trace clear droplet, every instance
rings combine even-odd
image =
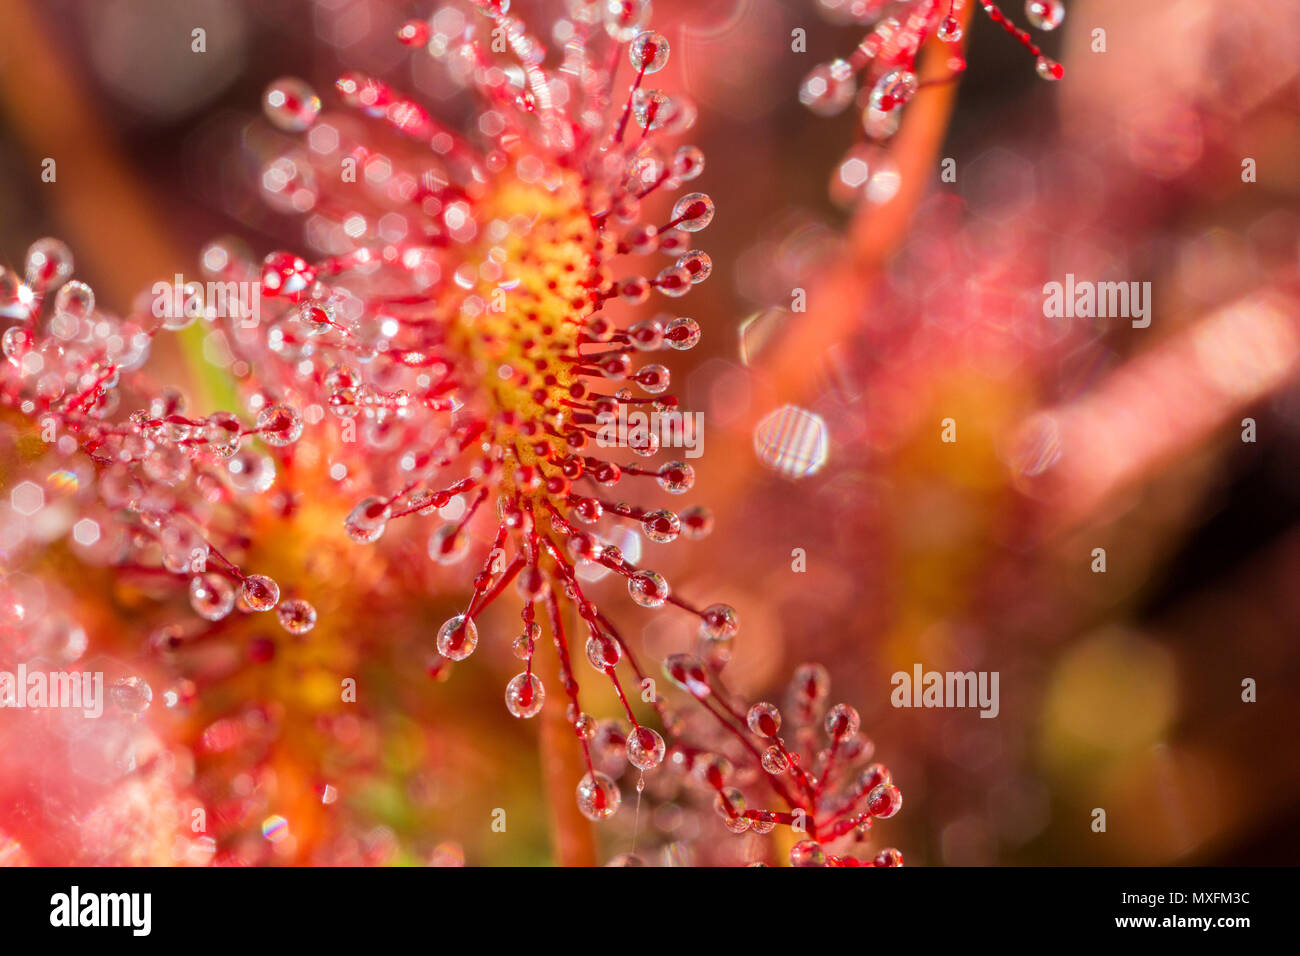
[[[606,819],[618,811],[621,801],[621,792],[613,780],[605,774],[597,771],[585,773],[577,788],[577,802],[581,813],[590,820],[597,821]]]
[[[707,639],[715,641],[723,641],[732,639],[737,635],[739,628],[738,616],[734,608],[728,605],[720,603],[716,603],[706,608],[702,613],[700,629],[701,635]]]
[[[701,250],[691,250],[676,260],[675,267],[684,269],[691,274],[691,284],[698,284],[706,280],[712,274],[712,262],[710,257]]]
[[[637,35],[629,46],[629,58],[633,68],[646,74],[656,73],[666,65],[669,57],[669,45],[666,37],[656,32],[648,31]]]
[[[780,748],[774,745],[766,750],[762,757],[761,762],[764,770],[771,775],[782,775],[790,769],[790,761]]]
[[[671,494],[683,494],[690,490],[695,482],[695,473],[693,467],[683,461],[671,461],[660,467],[657,477],[657,481],[661,488]]]
[[[511,714],[519,718],[530,718],[535,716],[541,711],[545,697],[543,685],[536,675],[527,673],[520,673],[510,680],[506,687],[505,696],[506,705]]]
[[[268,444],[277,447],[287,446],[298,440],[303,430],[302,416],[295,408],[284,404],[266,406],[258,415],[256,425],[261,439]]]
[[[478,641],[477,629],[473,619],[458,614],[444,623],[438,632],[436,643],[439,653],[450,660],[459,661],[466,659],[474,652]]]
[[[697,344],[701,337],[701,330],[698,322],[692,318],[684,317],[676,317],[665,327],[664,339],[670,348],[681,351],[689,350]]]
[[[888,783],[884,783],[877,786],[870,791],[867,798],[867,809],[874,816],[883,819],[887,819],[897,814],[902,808],[902,795],[898,788]]]
[[[618,643],[603,635],[592,635],[586,643],[585,650],[586,656],[591,666],[599,672],[604,673],[617,666],[621,659],[621,652]]]
[[[642,726],[633,729],[626,739],[626,751],[628,762],[638,769],[644,771],[655,769],[662,763],[666,750],[665,744],[660,734],[653,730]]]
[[[643,130],[657,130],[666,125],[673,117],[674,111],[670,97],[661,90],[638,89],[632,96],[632,111],[636,126]]]
[[[628,590],[634,601],[643,607],[656,608],[664,604],[670,593],[669,585],[665,578],[657,572],[652,570],[640,570],[628,579]]]
[[[260,612],[268,611],[275,607],[279,600],[280,590],[278,584],[268,576],[257,574],[247,576],[244,580],[241,594],[245,604],[250,610]]]
[[[668,510],[661,509],[647,513],[641,520],[643,531],[646,537],[657,543],[669,543],[676,539],[680,531],[680,520],[676,514]]]
[[[709,196],[703,193],[691,193],[679,198],[673,208],[672,215],[676,228],[686,232],[698,232],[707,227],[712,221],[715,211],[714,203]]]

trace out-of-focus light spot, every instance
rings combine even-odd
[[[23,481],[14,487],[11,493],[11,505],[14,511],[22,515],[30,517],[38,512],[44,505],[44,492],[41,487],[30,481]]]
[[[516,166],[518,175],[521,180],[528,183],[537,182],[545,173],[545,166],[538,157],[530,155],[520,159]]]
[[[842,205],[853,205],[861,198],[876,204],[883,204],[892,199],[897,192],[901,181],[895,161],[886,149],[873,145],[856,147],[838,165],[831,179],[830,192],[832,199]]]
[[[58,469],[49,474],[47,481],[55,490],[74,493],[78,490],[80,482],[77,473],[65,469]]]
[[[664,846],[661,852],[662,865],[666,867],[687,867],[692,865],[693,857],[690,845],[679,841],[675,841]]]
[[[433,867],[463,867],[465,863],[465,854],[463,849],[459,844],[451,842],[444,842],[435,847],[430,857],[429,865]]]
[[[204,270],[211,274],[221,274],[230,265],[231,259],[229,250],[222,243],[212,243],[203,250],[201,262]]]
[[[480,132],[485,136],[490,137],[497,137],[504,129],[504,120],[500,113],[490,110],[485,112],[480,116],[478,124]]]
[[[739,327],[739,352],[742,363],[751,367],[763,349],[779,331],[790,314],[786,309],[772,308],[755,313],[744,320]]]
[[[608,543],[619,549],[625,560],[634,565],[640,562],[642,550],[641,536],[631,528],[619,525],[610,528],[604,536]],[[606,576],[609,572],[605,566],[597,562],[580,559],[576,565],[576,574],[579,579],[588,582],[598,581]]]
[[[1096,760],[1116,757],[1154,745],[1168,729],[1177,709],[1177,675],[1171,653],[1142,635],[1130,631],[1110,630],[1094,634],[1075,646],[1061,659],[1051,680],[1046,699],[1044,746],[1048,762],[1065,765],[1077,772],[1096,772]]]
[[[986,866],[996,863],[996,843],[989,831],[986,822],[972,813],[947,825],[942,832],[941,841],[943,861],[946,865],[965,866]]]
[[[463,495],[456,495],[445,505],[438,510],[439,516],[448,521],[457,521],[465,514],[467,507],[465,499]]]
[[[857,189],[861,187],[867,182],[869,175],[868,163],[859,158],[850,158],[841,165],[839,171],[841,181],[851,189]]]
[[[339,145],[339,133],[335,127],[327,123],[318,123],[312,128],[307,137],[309,146],[314,152],[327,155],[337,150]]]
[[[1037,179],[1035,165],[1020,156],[1000,147],[989,150],[968,163],[960,178],[960,189],[972,213],[993,223],[1008,223],[1031,207],[1037,195]]]
[[[886,157],[885,161],[878,164],[871,176],[865,192],[866,199],[873,204],[881,205],[892,200],[897,193],[901,183],[901,177],[891,158]]]
[[[1192,106],[1182,104],[1174,106],[1162,101],[1152,101],[1136,104],[1134,108],[1125,112],[1127,149],[1131,162],[1140,169],[1157,177],[1169,179],[1183,174],[1199,160],[1204,150],[1204,133],[1200,117]]]
[[[264,170],[262,181],[265,189],[270,192],[281,192],[292,177],[293,171],[291,164],[281,163],[273,163]]]
[[[23,847],[19,842],[0,831],[0,867],[15,867],[32,865],[32,861]]]
[[[1193,333],[1194,347],[1201,370],[1211,383],[1233,396],[1247,398],[1255,396],[1279,383],[1295,362],[1298,348],[1296,329],[1279,304],[1263,299],[1253,299],[1224,309],[1199,325]]]
[[[1197,322],[1191,329],[1164,340],[1111,374],[1084,398],[1051,411],[1059,427],[1059,457],[1050,474],[1053,522],[1066,525],[1094,511],[1102,502],[1231,419],[1240,409],[1280,388],[1300,361],[1300,335],[1289,316],[1295,312],[1293,299],[1266,292],[1240,300]],[[1170,408],[1179,409],[1176,417],[1168,414]]]
[[[374,185],[381,185],[389,180],[393,174],[393,165],[389,158],[381,154],[374,154],[366,160],[363,170],[363,175],[366,181]]]
[[[106,0],[72,11],[83,15],[91,68],[111,95],[139,112],[161,121],[193,113],[216,97],[243,72],[250,33],[246,9],[234,0],[196,0],[180,5],[167,0]],[[202,26],[205,53],[194,52],[191,31]]]
[[[277,842],[286,838],[289,834],[289,827],[287,819],[279,815],[271,815],[262,822],[262,836],[272,842]]]
[[[1059,425],[1054,415],[1044,413],[1033,416],[1022,424],[1013,437],[1007,452],[1008,463],[1015,474],[1026,477],[1036,477],[1042,474],[1058,461],[1061,455],[1061,442]]]
[[[94,544],[99,540],[101,533],[98,523],[89,518],[83,518],[74,524],[72,533],[75,541],[80,545],[88,547]]]
[[[223,329],[213,329],[203,338],[202,351],[205,360],[219,368],[227,368],[233,363],[233,354]]]
[[[1150,861],[1173,862],[1206,845],[1221,841],[1224,831],[1239,826],[1243,808],[1249,804],[1240,774],[1218,753],[1160,743],[1134,752],[1108,768],[1098,798],[1098,805],[1124,807],[1124,814],[1109,819],[1116,840],[1108,849],[1113,859],[1123,853],[1123,862]]]
[[[398,243],[405,238],[409,228],[407,220],[404,216],[396,213],[387,213],[378,220],[377,229],[380,238],[387,242]]]
[[[468,217],[468,211],[466,206],[461,203],[453,203],[444,214],[444,221],[448,228],[455,230],[461,228],[465,223]]]
[[[202,749],[212,753],[221,753],[226,752],[240,745],[246,736],[241,726],[237,721],[227,718],[221,718],[205,728],[201,736]]]
[[[814,413],[792,405],[786,405],[763,418],[754,428],[754,447],[760,462],[770,469],[789,478],[796,479],[814,474],[824,466],[828,457],[828,429],[823,419]]]

